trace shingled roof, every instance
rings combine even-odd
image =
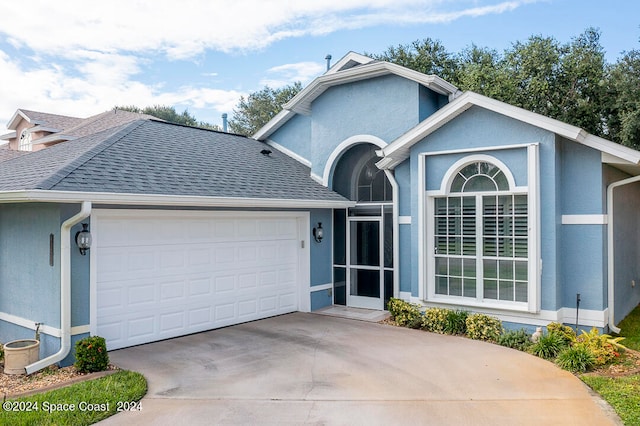
[[[343,197],[311,179],[309,168],[278,151],[268,152],[269,147],[263,143],[243,136],[172,124],[155,120],[143,119],[58,145],[4,162],[0,172],[0,192],[40,190],[91,193],[143,194],[187,196],[274,199],[283,200],[321,200],[337,202],[348,202]]]

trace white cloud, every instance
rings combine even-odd
[[[223,3],[199,0],[158,0],[150,1],[112,0],[105,2],[88,2],[84,0],[68,0],[56,2],[45,0],[25,0],[18,6],[13,2],[1,2],[0,7],[0,30],[14,46],[27,46],[36,51],[66,55],[68,51],[91,50],[108,53],[123,52],[163,52],[173,59],[193,57],[208,49],[226,51],[261,49],[278,40],[294,37],[326,34],[342,29],[353,29],[388,24],[449,22],[462,17],[501,13],[535,0],[514,0],[510,1],[488,0],[481,2],[477,0],[338,0],[284,2],[280,0],[238,0]]]
[[[145,74],[163,54],[170,60],[196,58],[209,50],[238,53],[262,49],[279,40],[298,37],[325,35],[339,30],[367,28],[383,24],[393,25],[450,22],[460,18],[503,13],[535,0],[331,0],[316,1],[240,0],[225,2],[201,0],[159,0],[149,1],[111,0],[107,2],[24,0],[18,4],[10,1],[0,2],[0,48],[18,52],[11,58],[0,49],[0,124],[5,124],[18,107],[86,117],[118,105],[139,105],[168,104],[183,108],[205,109],[207,114],[231,112],[243,92],[236,90],[221,90],[216,88],[188,86],[167,90],[163,81],[146,83]],[[270,68],[260,84],[276,88],[297,81],[307,82],[324,71],[324,63],[301,62]],[[202,76],[217,76],[209,71]]]
[[[293,83],[291,82],[300,81],[304,85],[308,83],[314,78],[325,72],[326,65],[314,62],[299,62],[301,63],[286,64],[271,68],[267,70],[268,77],[261,80],[260,84],[263,86],[269,86],[272,88],[278,88]]]

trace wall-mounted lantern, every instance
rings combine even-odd
[[[323,237],[323,232],[322,223],[318,222],[317,226],[313,228],[312,233],[314,238],[316,242],[320,243],[322,241]]]
[[[81,255],[86,255],[87,250],[90,248],[92,241],[92,236],[88,228],[87,222],[82,224],[83,229],[77,232],[75,236],[75,240],[78,247]]]

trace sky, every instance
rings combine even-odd
[[[532,35],[550,36],[563,43],[568,42],[589,27],[599,28],[607,61],[614,63],[623,52],[640,48],[640,3],[635,0],[231,0],[111,0],[107,1],[83,0],[24,0],[0,2],[0,134],[18,108],[81,117],[87,117],[122,105],[168,105],[180,112],[187,110],[200,121],[221,125],[223,112],[231,117],[241,97],[260,90],[266,85],[276,88],[299,81],[306,85],[326,70],[326,54],[331,54],[334,63],[350,51],[361,53],[381,53],[391,46],[403,45],[428,37],[441,41],[448,51],[456,53],[473,44],[502,52],[516,42],[525,41]]]

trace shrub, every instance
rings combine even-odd
[[[400,326],[404,326],[412,328],[421,328],[423,316],[418,305],[410,303],[400,299],[391,298],[388,303],[388,309],[395,322]]]
[[[468,337],[472,339],[496,342],[502,331],[502,325],[499,319],[483,314],[469,314],[465,320],[466,328],[466,333]]]
[[[548,333],[541,336],[538,341],[532,344],[529,349],[531,353],[539,357],[550,360],[555,358],[562,350],[568,347],[563,337],[560,335],[552,333]]]
[[[102,371],[107,369],[109,361],[105,339],[98,336],[91,336],[77,341],[75,345],[76,355],[76,359],[75,366],[78,371],[84,373]]]
[[[589,333],[583,331],[581,335],[576,338],[576,345],[582,345],[587,347],[593,354],[595,358],[595,365],[598,366],[606,364],[613,360],[620,355],[620,351],[625,349],[619,342],[625,338],[621,337],[613,338],[612,336],[605,334],[600,334],[598,330],[594,326]]]
[[[532,345],[531,339],[531,335],[524,329],[517,330],[510,330],[499,336],[497,342],[499,345],[523,351],[527,350],[528,347]]]
[[[466,334],[466,320],[470,313],[466,311],[456,310],[448,310],[446,320],[444,331],[448,334],[458,335],[462,335]]]
[[[559,353],[556,360],[556,364],[561,368],[575,373],[580,372],[585,372],[595,365],[596,359],[591,350],[586,346],[582,344],[575,344],[574,346],[566,348]]]
[[[430,308],[425,310],[424,315],[422,319],[422,328],[427,331],[441,334],[445,334],[445,330],[447,323],[447,317],[450,310],[442,308]]]
[[[557,322],[553,322],[547,325],[547,332],[550,334],[556,334],[562,337],[566,344],[569,345],[576,340],[576,334],[574,330],[570,327]]]

